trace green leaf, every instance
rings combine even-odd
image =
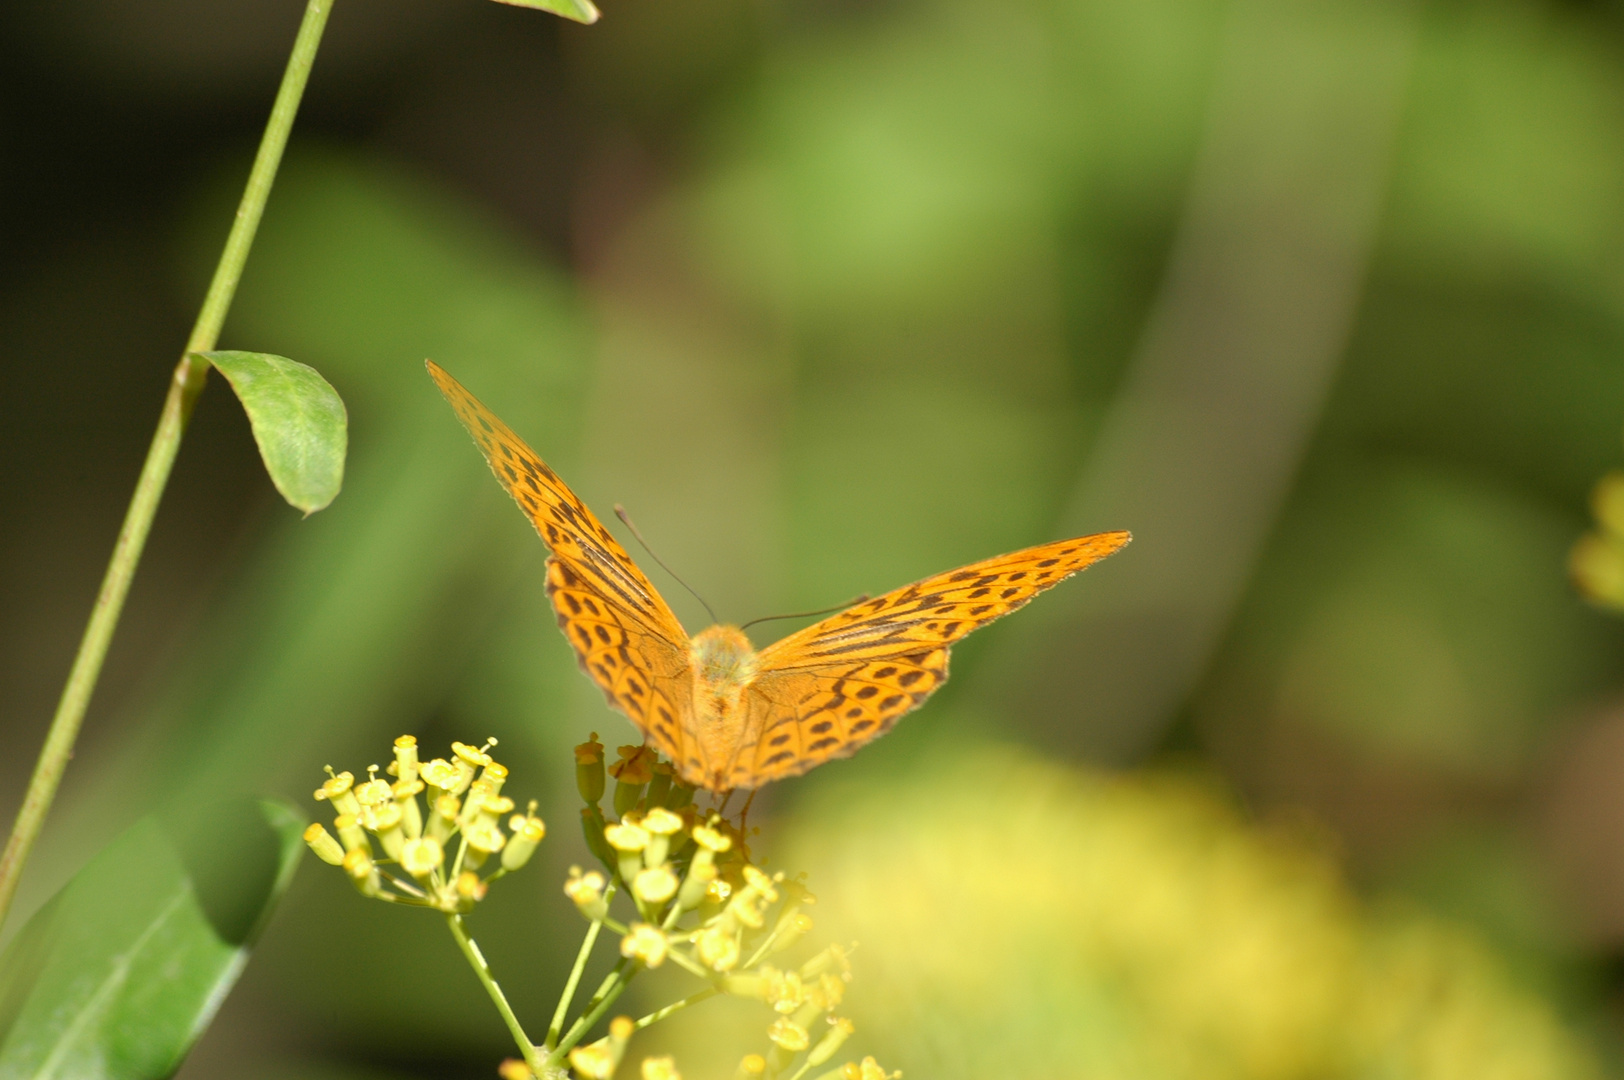
[[[237,351],[218,351],[201,354],[225,376],[247,411],[256,442],[275,486],[288,502],[308,515],[327,506],[337,495],[342,484],[347,445],[347,414],[342,400],[327,381],[311,367],[280,356]]]
[[[275,865],[258,897],[258,911],[238,941],[221,934],[200,899],[180,848],[154,817],[144,818],[107,846],[22,928],[0,958],[0,1080],[155,1080],[171,1075],[210,1020],[244,966],[249,949],[276,899],[284,892],[303,849],[301,816],[285,803],[262,802],[259,809],[276,834]],[[236,874],[255,874],[258,866],[232,866]]]
[[[600,16],[598,9],[588,0],[496,0],[511,5],[547,11],[580,23],[589,24],[596,22]]]

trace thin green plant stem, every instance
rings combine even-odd
[[[692,1005],[718,995],[720,991],[714,987],[697,992],[685,998],[664,1007],[641,1018],[634,1022],[634,1029],[642,1029]]]
[[[607,976],[588,1004],[586,1012],[573,1023],[569,1030],[562,1038],[558,1046],[551,1051],[546,1060],[547,1066],[556,1066],[563,1061],[568,1053],[602,1016],[627,987],[638,969],[634,968],[631,961],[623,958]]]
[[[309,0],[232,227],[181,360],[175,369],[156,431],[134,491],[89,620],[34,771],[0,861],[0,925],[6,918],[25,864],[51,806],[72,751],[191,413],[206,381],[209,362],[199,354],[213,349],[231,304],[268,197],[330,12],[332,0]]]
[[[447,916],[447,923],[459,946],[507,1025],[528,1067],[538,1077],[546,1076],[545,1065],[536,1045],[529,1039],[496,981],[490,973],[488,965],[479,949],[463,928],[461,915],[451,914]]]
[[[545,1038],[545,1046],[550,1051],[556,1047],[564,1022],[588,960],[603,926],[602,920],[594,920],[589,927],[556,1008]],[[612,900],[616,886],[612,881],[604,892],[604,900],[606,904]]]

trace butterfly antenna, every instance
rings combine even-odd
[[[844,603],[815,611],[777,615],[761,617],[743,624],[740,628],[742,630],[758,623],[775,620],[808,617],[844,610],[870,599],[869,594],[861,594]]]
[[[719,618],[705,599],[692,587],[678,575],[654,552],[621,505],[616,504],[614,510],[616,515],[627,527],[649,556],[699,601],[711,617],[713,623],[720,623]]]

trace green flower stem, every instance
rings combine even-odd
[[[213,350],[234,295],[268,197],[330,12],[332,0],[308,0],[306,10],[231,230],[204,301],[169,388],[155,433],[77,654],[26,793],[0,861],[0,924],[5,920],[25,863],[49,810],[73,747],[188,421],[206,379],[209,361],[195,354]]]
[[[667,1017],[689,1006],[718,995],[720,991],[712,986],[662,1008],[641,1018],[634,1022],[634,1029],[642,1029]]]
[[[703,979],[712,979],[716,977],[715,973],[709,970],[677,949],[670,949],[667,953],[667,958],[691,973]]]
[[[545,1046],[550,1052],[556,1047],[570,1006],[587,962],[603,925],[602,920],[594,920],[589,927],[556,1008],[546,1035]],[[604,892],[604,903],[612,901],[616,885],[612,881]]]
[[[491,974],[487,963],[477,946],[465,932],[460,915],[450,914],[447,918],[447,923],[459,946],[506,1023],[527,1065],[536,1077],[550,1076],[537,1047],[531,1042],[512,1010],[505,996]]]
[[[628,958],[622,958],[608,975],[587,1005],[587,1011],[572,1025],[559,1044],[546,1058],[547,1067],[556,1067],[562,1062],[568,1053],[602,1016],[626,988],[639,969]]]

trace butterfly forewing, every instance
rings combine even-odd
[[[674,761],[682,761],[691,710],[691,680],[686,632],[655,589],[599,520],[556,474],[510,429],[441,368],[430,362],[429,373],[481,450],[496,477],[524,511],[553,553],[547,564],[547,590],[560,624],[584,671],[602,688],[612,704],[626,713],[660,751]]]
[[[432,361],[427,368],[501,482],[525,512],[553,553],[547,564],[547,593],[583,669],[690,783],[715,789],[754,788],[852,753],[920,704],[947,680],[949,645],[1128,543],[1127,532],[1104,533],[1025,549],[920,581],[833,615],[764,649],[756,657],[756,676],[743,687],[743,729],[704,721],[695,711],[695,679],[688,636],[654,587],[591,511],[523,441]],[[720,737],[726,760],[712,761],[704,746]]]
[[[932,577],[855,606],[804,629],[762,650],[750,696],[751,712],[740,747],[727,773],[735,787],[754,787],[771,780],[798,774],[830,758],[846,756],[885,731],[934,692],[948,677],[948,646],[971,632],[1027,603],[1032,597],[1121,548],[1131,538],[1127,532],[1109,532],[1037,546]]]

